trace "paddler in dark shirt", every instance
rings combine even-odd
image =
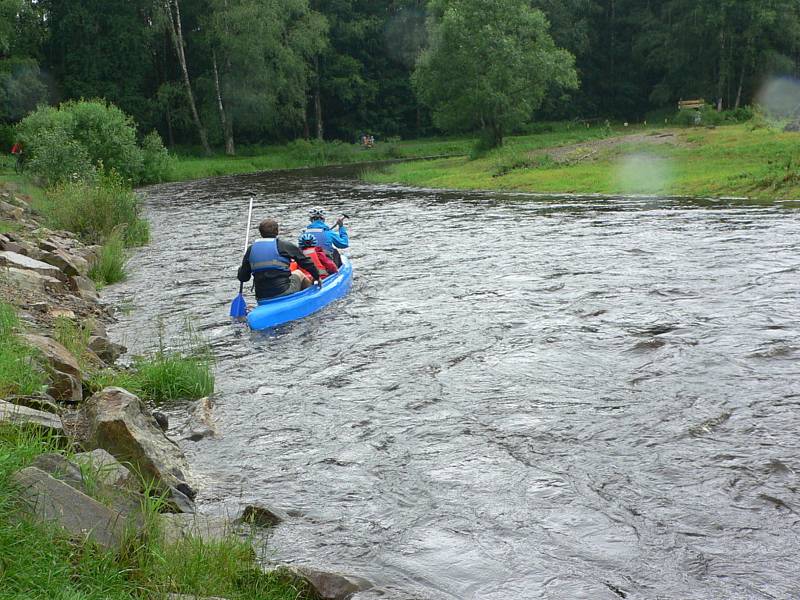
[[[314,284],[319,285],[320,279],[319,271],[313,261],[302,253],[296,245],[278,238],[279,225],[275,220],[268,219],[260,222],[259,229],[262,239],[256,241],[248,248],[238,271],[238,278],[242,283],[249,281],[252,275],[254,281],[256,299],[262,300],[290,294],[301,291],[313,284],[299,271],[291,272],[290,265],[293,259],[299,266],[311,274]]]

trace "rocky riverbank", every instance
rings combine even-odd
[[[6,394],[0,401],[0,427],[22,428],[48,440],[48,450],[9,476],[19,506],[17,518],[27,522],[58,526],[75,547],[91,547],[119,555],[130,551],[131,541],[157,536],[167,545],[189,540],[213,544],[232,537],[263,545],[267,530],[289,516],[279,510],[263,506],[245,506],[235,519],[200,514],[194,505],[195,489],[186,459],[178,444],[168,437],[165,419],[158,419],[142,399],[119,387],[92,388],[90,372],[111,368],[125,349],[109,340],[105,327],[113,318],[112,311],[100,301],[94,282],[87,276],[100,251],[98,246],[85,245],[69,232],[45,229],[30,208],[30,199],[8,188],[0,191],[0,219],[6,226],[0,237],[0,300],[15,307],[22,326],[13,335],[32,350],[33,367],[42,377],[42,388],[31,394]],[[271,565],[262,568],[292,582],[302,598],[343,599],[371,586],[361,579],[294,566]],[[87,334],[79,357],[58,340],[57,323],[66,319],[75,323],[78,330]],[[194,407],[202,426],[186,438],[213,433],[209,402],[203,399]],[[171,598],[188,598],[175,589],[166,594]]]

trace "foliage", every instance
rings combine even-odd
[[[4,397],[12,394],[25,395],[33,394],[41,391],[46,382],[46,376],[36,362],[37,352],[20,341],[15,332],[19,324],[14,308],[6,303],[0,301],[0,397]]]
[[[503,135],[531,118],[552,85],[568,89],[578,87],[573,55],[556,47],[548,32],[548,24],[542,11],[531,9],[526,0],[443,0],[434,4],[436,13],[430,24],[430,47],[421,56],[413,76],[414,87],[421,101],[432,109],[434,122],[443,129],[456,131],[482,128],[485,133],[484,145],[491,148],[501,144]]]
[[[170,172],[173,167],[173,161],[163,144],[161,137],[156,131],[152,131],[144,137],[141,145],[142,149],[143,161],[140,179],[143,182],[153,183],[162,182],[168,180]]]
[[[53,329],[54,331],[54,339],[67,349],[77,360],[80,365],[82,370],[86,370],[91,364],[89,356],[88,345],[91,334],[91,328],[86,324],[81,324],[72,319],[65,316],[58,316],[54,321]]]
[[[36,202],[36,207],[44,216],[49,226],[56,229],[64,229],[75,233],[85,241],[91,243],[101,243],[115,231],[124,229],[124,241],[126,246],[139,246],[147,243],[149,238],[149,229],[147,223],[140,215],[140,202],[138,196],[114,172],[102,178],[96,185],[82,180],[63,182],[47,190],[44,200]]]
[[[115,172],[125,179],[135,183],[143,181],[143,152],[136,142],[136,130],[133,121],[117,107],[102,100],[83,101],[68,101],[57,107],[42,106],[22,120],[18,126],[18,134],[31,158],[29,169],[53,183],[73,179],[91,179],[93,169],[105,175]],[[57,166],[57,159],[76,164],[73,172]]]
[[[672,122],[678,125],[686,127],[701,125],[702,126],[716,126],[726,124],[732,124],[750,121],[754,116],[754,111],[749,107],[744,107],[733,110],[725,111],[718,111],[708,105],[699,110],[684,110],[680,111],[673,117]]]
[[[98,286],[110,285],[125,280],[127,276],[125,269],[125,265],[127,261],[123,236],[119,231],[114,231],[107,238],[101,249],[97,260],[92,266],[89,272],[89,276],[95,281]]]

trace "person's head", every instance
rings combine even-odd
[[[276,238],[279,231],[279,227],[277,221],[270,219],[266,219],[260,223],[258,228],[262,238]]]
[[[325,217],[325,214],[323,209],[319,207],[315,207],[309,210],[309,216],[311,221],[318,221],[316,220],[324,221]]]
[[[304,232],[299,236],[298,240],[298,244],[300,248],[304,248],[315,247],[317,243],[316,237],[312,233]]]

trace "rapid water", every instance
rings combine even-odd
[[[270,558],[360,575],[374,582],[387,599],[461,600],[572,599],[784,599],[800,597],[798,553],[800,442],[800,211],[788,208],[674,200],[542,199],[494,193],[419,191],[361,184],[345,169],[220,178],[151,188],[146,198],[154,239],[130,261],[131,278],[104,295],[121,310],[111,334],[136,352],[154,347],[159,329],[168,344],[180,338],[187,322],[211,342],[217,357],[216,439],[182,443],[197,478],[201,511],[234,514],[249,501],[275,505],[296,514],[270,537]],[[312,204],[350,214],[355,287],[340,304],[266,336],[229,324],[227,310],[238,289],[234,273],[241,257],[247,202],[255,196],[254,222],[273,215],[287,236],[296,237]]]

